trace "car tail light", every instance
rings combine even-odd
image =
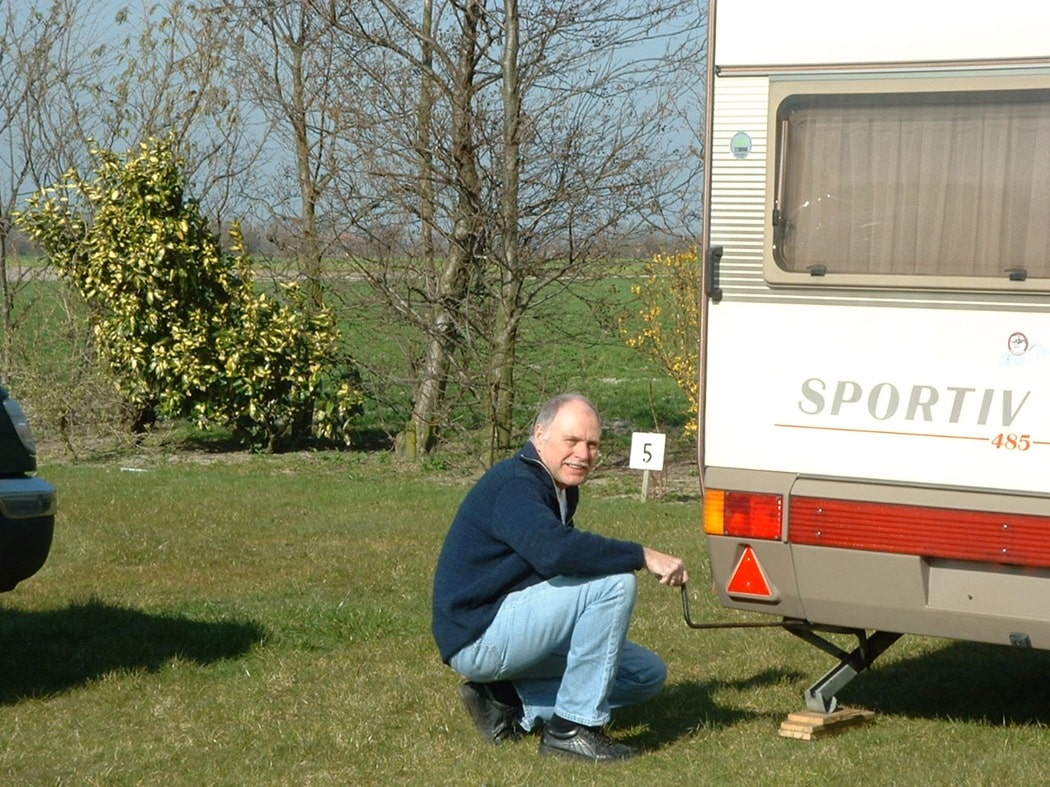
[[[35,441],[29,422],[21,406],[14,400],[10,398],[3,398],[3,406],[20,441],[28,453],[35,456],[37,452]]]
[[[707,489],[704,498],[704,529],[707,534],[773,540],[780,540],[783,530],[783,499],[782,495]]]

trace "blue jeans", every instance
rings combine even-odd
[[[557,577],[508,595],[486,633],[451,657],[450,666],[467,679],[480,682],[511,681],[523,704],[522,728],[531,731],[537,722],[549,720],[554,713],[577,724],[599,726],[609,722],[610,709],[638,703],[658,693],[666,680],[666,667],[660,656],[625,639],[636,599],[637,583],[635,574],[620,574],[604,577]]]

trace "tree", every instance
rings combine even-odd
[[[480,26],[482,19],[482,4],[477,0],[467,0],[460,5],[453,4],[460,16],[460,37],[452,65],[450,157],[454,197],[445,263],[430,303],[427,338],[421,377],[415,392],[410,426],[418,447],[425,451],[433,450],[437,443],[437,431],[449,381],[449,371],[462,338],[464,319],[463,307],[484,251],[481,183],[478,170],[475,103]]]
[[[511,0],[494,7],[478,0],[448,0],[434,6],[432,27],[413,18],[392,0],[373,0],[364,3],[326,2],[332,25],[346,34],[338,43],[357,67],[358,86],[359,112],[350,146],[360,146],[353,160],[369,164],[350,190],[332,182],[354,235],[367,237],[378,216],[401,230],[402,244],[390,253],[353,253],[360,275],[425,338],[410,420],[422,451],[431,448],[438,424],[447,424],[451,389],[487,416],[490,434],[489,460],[510,447],[514,421],[516,345],[522,319],[556,286],[568,286],[608,253],[610,243],[672,225],[670,212],[686,201],[695,171],[683,171],[664,134],[673,104],[665,100],[680,62],[697,54],[683,33],[700,25],[692,3],[612,3],[590,0],[574,4],[532,3],[523,11]],[[440,241],[433,259],[412,245],[411,239],[431,231]],[[406,125],[404,106],[428,106],[427,124]],[[405,87],[418,83],[403,76],[422,73],[423,97],[413,102]],[[631,59],[627,51],[646,44],[654,54],[646,60]],[[405,187],[415,179],[433,186],[429,191]],[[411,132],[426,127],[426,146]]]
[[[201,6],[200,17],[221,32],[227,55],[236,65],[238,90],[268,122],[268,130],[284,148],[283,166],[278,166],[279,179],[296,183],[294,193],[277,186],[269,196],[277,210],[296,217],[297,229],[294,245],[286,249],[295,255],[299,274],[307,290],[309,308],[320,310],[324,307],[322,259],[332,235],[322,214],[326,193],[336,170],[349,164],[336,154],[345,106],[353,100],[352,82],[345,64],[338,62],[326,20],[307,0],[287,2],[236,2],[224,0]]]
[[[13,342],[16,332],[16,296],[33,272],[30,268],[22,269],[9,267],[13,249],[13,214],[24,191],[37,187],[41,178],[59,174],[68,165],[71,143],[55,133],[57,129],[76,127],[81,120],[73,106],[65,100],[70,92],[87,89],[86,72],[92,63],[91,55],[70,30],[68,25],[75,14],[76,4],[56,1],[43,11],[16,6],[13,0],[6,0],[1,13],[0,82],[4,87],[0,95],[0,337],[0,377],[6,379],[14,373]]]
[[[214,422],[230,427],[242,441],[274,451],[310,430],[328,437],[346,437],[349,416],[361,401],[352,384],[352,369],[335,356],[336,334],[333,316],[325,310],[307,310],[294,284],[286,287],[284,304],[254,290],[251,262],[234,227],[234,253],[224,254],[196,204],[187,194],[173,137],[149,140],[124,156],[97,149],[94,178],[83,178],[74,170],[60,183],[29,197],[27,211],[15,215],[21,228],[43,246],[57,270],[72,283],[89,305],[97,344],[122,394],[131,406],[135,426],[145,428],[155,416],[194,417],[203,424]]]
[[[183,159],[185,175],[202,205],[206,204],[215,229],[221,231],[248,208],[245,196],[257,188],[256,172],[260,169],[266,141],[248,121],[249,107],[238,86],[239,70],[230,66],[232,44],[225,29],[195,4],[182,0],[158,4],[144,4],[138,17],[132,17],[126,7],[117,12],[116,20],[125,33],[125,37],[104,37],[98,54],[107,58],[90,89],[100,109],[93,119],[102,128],[85,134],[107,150],[133,146],[142,140],[173,135]]]
[[[519,306],[525,281],[517,272],[521,271],[520,182],[523,166],[521,153],[522,139],[522,93],[519,68],[520,44],[520,16],[517,0],[504,0],[504,37],[501,63],[502,141],[502,189],[500,211],[502,219],[500,227],[503,262],[499,286],[499,295],[492,334],[492,360],[488,369],[488,393],[490,433],[488,463],[493,465],[501,451],[506,450],[512,443],[512,420],[514,396],[514,373],[517,338],[522,316]]]
[[[381,1],[359,5],[333,3],[327,7],[329,25],[344,34],[342,61],[353,64],[359,88],[345,144],[352,160],[363,164],[352,181],[337,177],[332,185],[346,218],[347,235],[374,238],[376,225],[399,228],[386,236],[395,243],[379,254],[353,254],[358,274],[402,317],[419,331],[421,347],[408,423],[399,440],[401,451],[409,457],[436,447],[439,426],[446,422],[444,405],[451,380],[457,379],[457,354],[463,345],[470,288],[479,278],[485,248],[482,185],[478,157],[478,126],[479,56],[490,40],[483,2],[472,0],[448,3],[457,33],[453,43],[444,46],[432,2],[424,5],[421,21],[410,17],[397,3]],[[416,116],[407,124],[404,106],[417,106]]]
[[[341,309],[340,320],[351,318],[359,287],[332,287],[328,262],[336,258],[390,311],[386,323],[412,332],[394,381],[365,367],[377,398],[406,400],[401,444],[411,454],[434,449],[441,434],[488,432],[488,462],[512,446],[521,419],[518,402],[544,397],[543,382],[517,376],[521,325],[539,313],[550,296],[582,277],[600,275],[602,261],[636,252],[642,236],[687,237],[696,229],[680,220],[696,203],[698,165],[683,167],[678,135],[667,134],[701,79],[681,76],[694,73],[703,14],[691,0],[532,2],[509,0],[426,0],[416,8],[391,0],[255,0],[147,5],[132,25],[129,12],[117,11],[116,24],[90,34],[75,0],[53,0],[55,33],[39,74],[38,129],[25,142],[44,165],[43,151],[62,151],[24,181],[36,187],[89,160],[84,140],[94,136],[100,149],[132,147],[144,138],[174,133],[188,179],[214,232],[223,233],[236,209],[257,208],[294,256],[307,310]]]

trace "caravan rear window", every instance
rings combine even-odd
[[[1006,282],[1050,278],[1050,89],[1001,91],[912,92],[896,94],[829,94],[788,96],[779,106],[774,215],[774,260],[782,271],[819,277],[836,274],[982,278]]]

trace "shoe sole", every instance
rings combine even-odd
[[[564,759],[589,762],[597,764],[605,764],[622,762],[636,757],[643,752],[637,750],[620,757],[594,758],[575,752],[541,743],[539,750],[540,756],[547,757],[554,757]]]

